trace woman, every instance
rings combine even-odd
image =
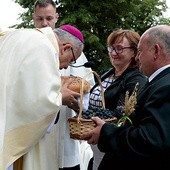
[[[138,64],[135,58],[137,54],[137,45],[139,41],[140,37],[138,33],[131,30],[124,30],[120,29],[114,31],[108,36],[107,41],[107,47],[110,60],[113,67],[108,70],[101,78],[104,91],[105,101],[105,105],[109,110],[114,111],[116,117],[119,119],[122,115],[124,111],[124,104],[126,91],[128,91],[130,96],[133,91],[136,83],[139,83],[138,89],[142,87],[146,82],[146,77],[140,72],[138,68]],[[102,107],[100,88],[98,83],[93,86],[90,92],[90,96],[89,105],[91,107]],[[97,170],[100,163],[104,155],[103,153],[98,150],[97,145],[91,145],[92,150],[94,155],[93,158],[93,170]]]

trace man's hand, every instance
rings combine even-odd
[[[88,140],[86,141],[90,144],[94,144],[93,145],[97,144],[99,139],[100,133],[102,127],[106,122],[101,119],[98,117],[92,117],[92,120],[96,123],[96,127],[91,131],[83,134],[81,138],[81,139],[86,140]]]
[[[78,97],[80,97],[80,94],[70,90],[69,88],[68,90],[68,86],[71,82],[71,80],[67,82],[63,85],[62,85],[61,89],[62,97],[62,105],[66,105],[72,109],[76,111],[77,111],[79,110]]]

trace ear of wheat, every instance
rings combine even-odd
[[[124,125],[127,119],[132,125],[132,122],[128,116],[135,111],[135,107],[137,103],[137,92],[139,83],[136,83],[135,87],[130,97],[129,98],[129,93],[127,90],[125,97],[125,108],[124,115],[119,120],[117,123],[118,126]]]

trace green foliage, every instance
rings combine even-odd
[[[169,24],[170,20],[163,18],[163,13],[167,7],[164,0],[109,0],[102,1],[94,0],[56,0],[57,6],[57,10],[60,17],[58,22],[56,26],[68,23],[76,26],[83,32],[85,39],[85,47],[84,52],[88,59],[94,61],[97,67],[95,69],[99,74],[111,65],[109,59],[106,47],[106,40],[108,36],[113,30],[118,28],[127,29],[132,29],[136,31],[141,34],[147,29],[152,26],[157,24],[164,23]],[[19,28],[24,27],[30,28],[34,26],[31,19],[33,6],[34,1],[30,0],[15,0],[16,4],[17,3],[27,10],[25,13],[21,14],[22,23],[13,27]]]

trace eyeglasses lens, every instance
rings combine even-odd
[[[123,49],[121,46],[108,46],[107,50],[108,48],[108,52],[111,52],[109,53],[113,52],[113,50],[117,53],[122,53]]]

